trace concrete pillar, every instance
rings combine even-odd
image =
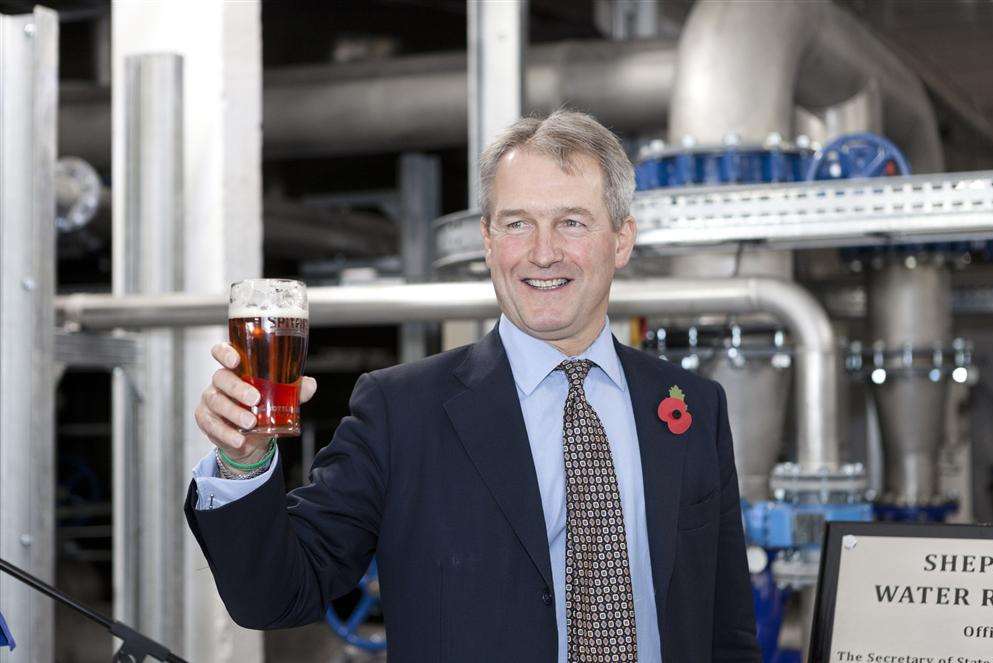
[[[121,181],[125,165],[123,95],[125,56],[168,51],[182,56],[184,62],[183,121],[183,235],[180,267],[186,292],[224,294],[232,281],[261,275],[261,18],[259,1],[225,2],[221,0],[147,0],[143,2],[114,1],[112,8],[113,64],[113,157],[115,181]],[[182,642],[177,651],[190,660],[254,662],[263,660],[262,634],[238,628],[229,618],[218,597],[210,572],[191,534],[183,526]],[[226,328],[218,326],[184,330],[182,337],[181,359],[174,371],[183,398],[171,424],[181,431],[182,447],[174,449],[185,471],[180,479],[183,490],[189,480],[189,470],[209,449],[209,444],[196,427],[191,413],[217,367],[209,353],[211,345],[226,338]],[[125,210],[124,188],[115,187],[114,210]],[[157,398],[154,391],[144,398]]]

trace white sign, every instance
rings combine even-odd
[[[868,536],[846,535],[842,540],[831,644],[831,663],[993,663],[993,540]]]

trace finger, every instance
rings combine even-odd
[[[228,424],[212,414],[205,404],[201,401],[194,413],[194,418],[198,426],[211,444],[226,450],[231,450],[238,441],[231,432],[240,435]]]
[[[212,443],[226,450],[241,455],[247,437],[236,429],[226,420],[214,414],[209,409],[205,409],[201,412],[205,431]]]
[[[305,375],[302,379],[300,398],[300,402],[303,403],[309,401],[315,393],[317,389],[317,383],[315,379]]]
[[[255,456],[261,451],[268,447],[270,435],[251,433],[242,434],[230,427],[230,424],[223,419],[213,415],[207,407],[201,403],[194,412],[194,418],[198,426],[212,444],[221,449],[233,459],[237,461]]]
[[[232,398],[243,403],[248,406],[253,406],[259,402],[260,396],[258,390],[253,387],[228,369],[219,369],[213,374],[212,383],[215,388]]]
[[[211,353],[214,358],[225,367],[229,369],[234,369],[240,364],[240,358],[237,352],[231,344],[222,342],[214,345],[211,349]]]
[[[243,430],[247,430],[255,426],[257,417],[233,401],[226,395],[215,388],[210,390],[206,395],[204,402],[212,414],[222,417]]]
[[[207,418],[204,414],[206,407],[201,401],[194,411],[194,419],[198,427],[204,434],[212,444],[217,445],[217,441],[212,437],[208,430]]]

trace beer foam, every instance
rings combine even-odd
[[[242,305],[235,307],[229,307],[228,319],[239,318],[270,317],[301,318],[309,320],[308,310],[299,307],[289,306],[291,307],[265,306],[252,306]]]

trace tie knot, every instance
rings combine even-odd
[[[582,388],[585,379],[593,366],[593,362],[586,359],[580,360],[567,360],[562,362],[557,368],[565,373],[571,388]]]

